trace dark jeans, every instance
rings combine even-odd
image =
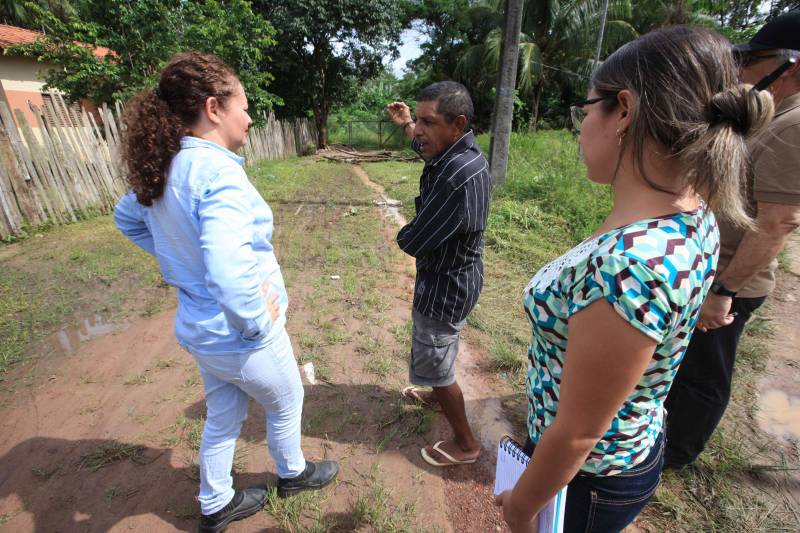
[[[568,484],[563,533],[615,533],[621,531],[634,520],[652,497],[659,483],[663,464],[664,436],[662,432],[645,461],[639,465],[623,473],[611,476],[590,476],[579,473]],[[526,443],[526,452],[532,452],[533,446],[530,440]]]
[[[692,463],[702,451],[725,412],[731,393],[731,384],[737,347],[746,323],[752,314],[764,302],[765,297],[753,298],[734,298],[731,311],[737,313],[733,324],[706,332],[695,330],[665,403],[667,413],[666,426],[669,437],[666,449],[665,460],[666,467],[679,468]]]

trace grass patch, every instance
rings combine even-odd
[[[431,409],[408,403],[402,399],[396,399],[391,405],[386,419],[378,425],[383,437],[377,445],[377,454],[385,449],[389,443],[400,442],[409,436],[426,434],[431,429],[434,413]]]
[[[494,370],[503,372],[516,373],[521,371],[525,366],[526,359],[519,354],[517,350],[513,349],[507,344],[502,341],[495,341],[490,352],[490,365]]]
[[[315,350],[305,350],[301,352],[298,362],[303,365],[309,362],[313,363],[315,376],[317,380],[324,381],[330,381],[331,377],[330,359],[323,349],[320,348]]]
[[[411,319],[408,319],[402,323],[391,326],[390,331],[399,345],[403,346],[410,345],[413,327],[413,323]]]
[[[175,434],[178,438],[178,442],[183,445],[192,452],[198,452],[200,448],[204,424],[205,424],[205,416],[197,419],[191,419],[179,414],[176,420],[176,424],[173,426]]]
[[[610,189],[588,182],[573,136],[567,132],[547,131],[534,135],[512,134],[507,181],[495,189],[486,234],[484,285],[479,304],[468,318],[468,325],[489,337],[489,365],[497,372],[510,374],[510,384],[519,383],[519,392],[525,392],[522,383],[530,329],[522,308],[521,291],[539,268],[587,237],[602,223],[611,206]],[[774,482],[766,483],[755,463],[782,464],[785,460],[770,453],[769,438],[740,430],[753,425],[758,377],[766,366],[771,328],[763,310],[748,324],[739,349],[732,400],[720,429],[712,439],[700,460],[699,470],[678,475],[667,473],[654,501],[644,512],[644,519],[660,531],[776,531],[796,529],[796,512],[781,502],[780,494],[768,496],[763,486],[774,486]],[[410,220],[414,215],[413,199],[418,193],[421,164],[392,162],[364,164],[366,171],[386,189],[389,196],[402,202],[405,216]],[[390,331],[398,339],[409,339],[410,333],[400,325]],[[478,140],[486,152],[489,138],[480,135]],[[788,257],[784,255],[778,259],[784,269],[788,268]],[[522,401],[513,409],[525,409]]]
[[[42,480],[48,480],[55,473],[60,469],[58,467],[49,469],[43,467],[35,466],[31,468],[31,472],[38,478]]]
[[[138,385],[142,385],[150,383],[151,381],[149,377],[143,373],[142,374],[134,375],[129,377],[125,380],[123,384],[127,386]]]
[[[378,353],[370,356],[366,362],[365,369],[370,373],[382,378],[389,376],[396,367],[393,359],[384,353]]]
[[[791,272],[791,260],[790,253],[787,247],[784,247],[779,253],[777,257],[778,266],[781,271],[785,272]]]
[[[318,492],[301,492],[294,496],[286,498],[280,498],[277,494],[277,487],[271,487],[264,510],[277,520],[282,530],[294,533],[307,533],[327,531],[335,528],[338,524],[332,519],[327,519],[323,516],[322,505],[324,493]]]
[[[367,491],[359,495],[353,507],[353,522],[356,527],[369,525],[376,531],[391,533],[408,533],[420,531],[414,524],[416,515],[415,504],[407,502],[397,502],[391,490],[387,488],[378,475],[378,469],[375,465],[366,481],[368,487]]]
[[[53,229],[14,244],[0,247],[0,311],[0,373],[4,373],[15,363],[21,361],[36,343],[57,330],[72,317],[101,315],[111,321],[135,313],[164,308],[173,301],[173,296],[163,283],[155,260],[122,237],[114,227],[109,215]]]
[[[248,174],[251,180],[267,202],[271,204],[291,203],[299,205],[304,203],[308,206],[321,205],[344,205],[348,207],[372,206],[372,193],[363,186],[347,164],[328,161],[317,161],[313,158],[296,158],[280,161],[268,161],[262,162],[248,169]],[[306,209],[302,207],[301,214]]]
[[[144,447],[139,445],[127,444],[114,441],[102,444],[93,450],[82,455],[79,464],[79,468],[94,471],[127,459],[136,462],[140,460]]]
[[[156,368],[163,369],[172,368],[180,364],[174,359],[171,358],[167,359],[162,359],[156,362]]]

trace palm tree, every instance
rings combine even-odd
[[[552,0],[546,1],[526,0],[519,53],[519,70],[517,81],[518,92],[529,99],[531,111],[528,127],[529,131],[535,131],[538,123],[541,96],[550,76],[550,72],[560,70],[577,77],[576,82],[584,83],[595,66],[594,53],[603,6],[603,0]],[[499,64],[501,37],[500,28],[496,28],[487,34],[483,42],[468,49],[462,57],[454,75],[478,86],[493,82]],[[624,43],[637,37],[637,32],[627,20],[631,17],[631,0],[609,0],[605,35],[602,48],[605,54]],[[493,1],[489,5],[498,12],[502,10],[502,2]],[[482,3],[479,8],[486,9],[487,3]]]
[[[77,13],[77,5],[81,2],[74,0],[0,0],[0,23],[4,23],[34,29],[35,20],[32,19],[30,10],[24,6],[30,1],[45,8],[59,18],[62,19]]]

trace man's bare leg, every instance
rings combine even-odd
[[[463,395],[458,383],[454,382],[453,384],[445,387],[434,387],[432,395],[440,406],[454,433],[454,438],[443,443],[440,447],[451,456],[458,460],[465,460],[477,458],[481,451],[481,445],[472,432],[467,419]],[[444,458],[430,446],[426,448],[428,454],[446,463]]]

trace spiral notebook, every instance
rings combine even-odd
[[[498,495],[504,491],[513,489],[515,485],[527,466],[530,458],[519,444],[507,435],[501,441],[498,448],[494,494]],[[564,517],[567,487],[563,487],[557,494],[539,513],[539,524],[538,533],[562,533]]]

